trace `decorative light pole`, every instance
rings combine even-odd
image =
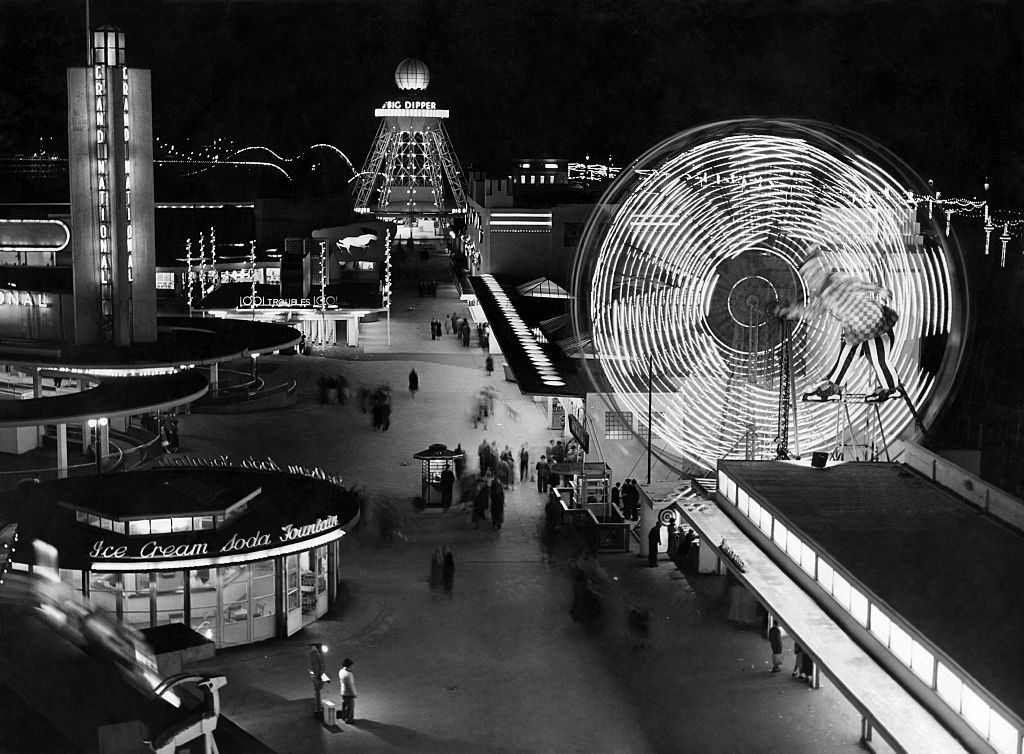
[[[216,286],[218,279],[216,267],[217,260],[216,253],[216,239],[215,230],[211,225],[210,232],[211,258],[211,269],[213,277],[213,281],[211,284],[210,293],[216,288]]]
[[[189,316],[193,316],[193,271],[192,266],[193,262],[192,253],[192,242],[190,238],[186,240],[186,262],[187,266],[186,281],[186,291]]]
[[[385,240],[385,275],[382,293],[382,301],[387,313],[387,342],[389,346],[391,345],[390,324],[391,295],[392,277],[391,244],[391,231],[387,228]]]
[[[206,247],[205,236],[201,231],[199,238],[199,271],[198,275],[199,279],[199,290],[201,299],[205,297],[206,293],[205,281],[206,279]]]
[[[321,322],[321,356],[325,356],[326,342],[327,338],[326,329],[326,295],[327,241],[322,239],[319,243],[320,249],[320,269],[321,295],[320,300]]]
[[[250,267],[251,289],[251,316],[254,321],[255,318],[255,301],[257,292],[256,263],[256,242],[254,238],[250,245],[249,257]]]

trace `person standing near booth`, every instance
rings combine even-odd
[[[446,464],[444,469],[441,473],[439,482],[442,506],[444,510],[448,510],[452,504],[453,488],[455,480],[455,475],[451,468],[450,464]]]
[[[342,699],[342,704],[340,712],[340,716],[345,723],[352,724],[354,721],[354,709],[356,694],[354,675],[350,668],[354,664],[352,659],[346,657],[339,672],[339,687]]]

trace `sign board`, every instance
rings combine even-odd
[[[574,415],[570,414],[568,418],[570,433],[579,443],[585,454],[590,452],[589,443],[589,434],[582,423]]]

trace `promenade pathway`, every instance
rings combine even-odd
[[[431,342],[427,322],[436,313],[466,312],[446,276],[446,259],[436,258],[419,271],[443,282],[436,299],[419,299],[411,276],[396,290],[391,347],[386,346],[382,321],[365,327],[362,347],[327,349],[322,356],[277,356],[260,360],[261,375],[300,382],[298,406],[258,415],[185,415],[180,422],[182,453],[272,456],[277,462],[320,466],[365,489],[369,498],[390,500],[405,514],[403,536],[386,543],[364,528],[342,540],[342,575],[347,596],[336,612],[287,639],[221,652],[201,669],[226,675],[224,713],[280,752],[858,752],[859,718],[834,689],[811,690],[785,673],[771,675],[767,643],[756,629],[733,626],[725,620],[723,577],[684,574],[667,561],[652,570],[634,553],[600,557],[611,582],[601,629],[588,632],[570,619],[570,563],[577,546],[564,537],[551,544],[542,537],[544,497],[528,484],[509,489],[503,530],[475,529],[458,505],[446,514],[417,512],[410,501],[420,490],[418,464],[411,455],[433,443],[462,444],[475,468],[477,446],[484,437],[515,449],[526,442],[534,459],[554,434],[545,428],[542,408],[498,376],[486,377],[480,348],[463,349],[452,336]],[[326,661],[335,680],[325,691],[338,703],[336,671],[345,655],[353,658],[359,693],[355,724],[330,731],[312,718],[306,644],[320,641],[331,647]],[[357,405],[323,406],[316,401],[316,381],[321,374],[343,374],[352,386],[389,382],[395,391],[391,431],[375,433]],[[438,543],[451,546],[457,562],[453,599],[437,601],[426,583],[431,554]],[[497,389],[498,410],[487,430],[471,426],[473,397],[487,384]],[[639,647],[628,629],[627,608],[632,603],[652,608],[649,648]],[[406,389],[407,373],[414,366],[420,377],[420,393],[412,398]]]

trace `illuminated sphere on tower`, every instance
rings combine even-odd
[[[398,65],[395,72],[395,82],[399,89],[404,91],[415,90],[425,90],[428,86],[430,78],[429,70],[423,62],[414,58],[407,58]]]

